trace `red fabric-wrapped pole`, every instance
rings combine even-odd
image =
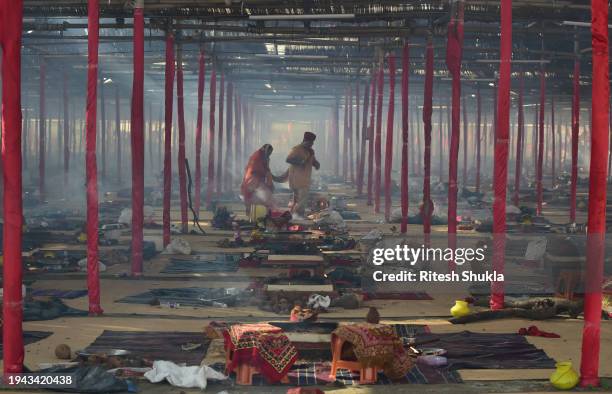
[[[556,184],[556,153],[555,122],[555,111],[554,107],[555,107],[554,95],[551,99],[551,136],[552,164],[551,162],[552,187],[554,188]]]
[[[494,244],[493,257],[493,269],[499,274],[503,274],[505,262],[506,210],[506,204],[509,128],[510,92],[510,82],[512,47],[512,0],[502,0],[501,5],[500,69],[499,78],[497,109],[497,126],[495,132],[494,165],[494,172],[493,187],[494,191],[493,212],[493,240]],[[492,310],[504,309],[504,281],[492,281],[491,286],[491,295],[490,304]]]
[[[571,144],[572,157],[571,166],[571,176],[570,199],[570,223],[576,223],[576,203],[577,183],[578,161],[578,147],[579,127],[580,105],[580,89],[579,85],[580,69],[580,61],[577,57],[574,62],[573,81],[572,117]]]
[[[70,145],[70,122],[68,104],[67,79],[65,72],[63,74],[63,146],[63,163],[64,181],[64,185],[67,185],[68,181],[70,154],[69,143]]]
[[[214,192],[215,176],[215,152],[214,148],[215,142],[215,117],[216,95],[216,71],[213,65],[213,67],[210,79],[210,92],[209,115],[209,126],[208,143],[209,147],[208,158],[207,181],[206,202],[208,207],[211,203]]]
[[[544,145],[544,124],[545,102],[545,83],[544,66],[540,65],[540,101],[539,105],[538,136],[538,144],[536,174],[536,192],[537,196],[536,215],[542,215],[543,195],[543,186],[542,182],[543,176],[543,167]]]
[[[433,96],[433,75],[434,53],[432,39],[429,35],[427,42],[426,52],[424,97],[423,108],[424,138],[425,145],[424,148],[424,168],[423,191],[423,231],[425,235],[425,241],[429,245],[429,235],[431,231],[431,223],[432,207],[430,207],[431,200],[430,191],[431,167],[432,114]]]
[[[349,94],[348,95],[348,89],[345,95],[344,115],[343,120],[343,138],[342,161],[342,169],[343,181],[348,181],[347,176],[348,170],[347,172],[348,158],[348,141],[349,137],[348,132],[349,128],[348,119],[348,105],[349,107],[348,98]]]
[[[467,181],[468,159],[467,151],[468,143],[468,123],[467,108],[466,97],[464,93],[462,101],[463,101],[463,123],[463,160],[462,175],[462,179],[463,187],[467,187]]]
[[[377,90],[377,103],[375,145],[375,158],[374,169],[375,167],[374,176],[375,176],[374,183],[374,201],[375,213],[380,213],[381,174],[382,172],[381,166],[382,146],[381,148],[382,132],[382,116],[384,81],[384,68],[382,63],[378,75]]]
[[[459,149],[460,131],[460,110],[461,82],[460,78],[463,38],[463,24],[464,2],[461,0],[452,4],[453,12],[448,27],[448,33],[446,55],[446,63],[452,78],[452,84],[451,135],[449,159],[449,178],[448,201],[448,247],[454,250],[456,246],[457,216],[457,166]],[[454,262],[449,262],[449,269],[454,270],[455,265]]]
[[[163,244],[165,248],[171,242],[170,223],[171,192],[172,184],[172,172],[171,168],[172,154],[172,132],[173,110],[173,92],[175,69],[174,40],[174,34],[169,30],[166,34],[165,59],[165,98],[164,139],[164,164],[163,175],[164,179],[163,186]]]
[[[333,134],[332,143],[332,152],[337,152],[337,154],[334,154],[332,158],[333,162],[333,173],[337,178],[340,174],[340,164],[339,157],[340,159],[339,148],[339,99],[337,96],[332,107],[332,136]]]
[[[585,280],[584,311],[584,324],[582,342],[581,373],[581,386],[599,386],[600,325],[602,312],[603,265],[605,250],[607,183],[607,159],[609,143],[609,97],[610,93],[609,68],[608,9],[608,2],[604,0],[591,0],[592,16],[591,28],[592,38],[592,57],[593,61],[591,151],[589,179],[589,196],[587,242],[587,262]]]
[[[142,276],[143,258],[144,186],[144,110],[143,106],[144,94],[144,27],[143,0],[137,0],[134,9],[133,46],[134,63],[132,95],[131,128],[132,172],[132,240],[131,244],[132,276]]]
[[[367,205],[370,206],[373,204],[373,183],[374,143],[374,127],[375,105],[376,99],[375,95],[376,89],[376,82],[378,73],[377,70],[373,70],[371,78],[371,91],[370,98],[371,96],[370,107],[370,119],[367,133],[368,135],[368,168],[367,191]]]
[[[444,135],[443,116],[444,112],[441,102],[439,106],[438,119],[438,124],[439,132],[438,139],[439,137],[438,144],[438,156],[439,154],[438,161],[438,181],[442,183],[443,173],[443,157]]]
[[[349,118],[348,135],[347,141],[349,150],[348,163],[349,179],[354,188],[355,179],[354,174],[354,137],[353,110],[353,95],[352,86],[349,86],[348,107]]]
[[[357,186],[357,195],[360,196],[363,194],[364,179],[365,173],[366,151],[366,142],[368,139],[368,118],[367,116],[369,107],[370,95],[370,90],[367,84],[364,87],[364,99],[362,109],[362,114],[360,146],[360,150],[358,167]]]
[[[89,315],[102,315],[102,309],[100,305],[98,243],[98,196],[96,150],[96,122],[97,100],[98,58],[99,32],[99,5],[98,0],[88,0],[88,74],[86,120],[86,177],[87,199],[87,279],[89,303]]]
[[[355,117],[354,138],[355,160],[353,164],[355,175],[355,183],[358,187],[359,179],[359,169],[361,153],[360,146],[360,134],[361,130],[360,125],[360,84],[358,81],[355,85],[355,96],[354,94],[355,102]]]
[[[235,148],[235,155],[234,166],[236,174],[240,174],[240,172],[243,168],[242,138],[242,112],[240,95],[236,91],[235,98],[235,130],[234,134]],[[239,176],[237,176],[237,181],[239,181]]]
[[[393,138],[394,116],[395,90],[395,56],[391,53],[388,57],[389,71],[389,95],[387,119],[386,144],[385,155],[385,169],[384,176],[385,198],[385,208],[384,212],[386,221],[390,222],[391,204],[391,176],[393,152]]]
[[[477,107],[476,130],[476,179],[475,184],[476,182],[475,188],[476,192],[480,192],[480,178],[481,156],[481,99],[480,90],[481,89],[477,88],[476,96],[477,102]]]
[[[523,106],[524,84],[524,73],[521,71],[519,79],[518,113],[518,129],[516,146],[515,169],[514,191],[513,200],[514,205],[517,206],[519,205],[520,182],[522,170],[522,160],[524,140],[524,110]]]
[[[116,174],[117,182],[120,186],[122,183],[122,155],[121,138],[122,140],[121,129],[120,94],[118,85],[115,85],[115,112],[116,152]]]
[[[22,0],[0,0],[0,45],[2,49],[2,123],[3,199],[4,222],[3,231],[3,307],[2,326],[4,373],[21,373],[23,369],[24,351],[22,324],[23,316],[22,287],[22,264],[21,253],[23,217],[22,209],[21,114],[21,38],[23,14]]]
[[[41,201],[45,200],[45,175],[46,166],[45,162],[46,150],[46,127],[45,98],[46,63],[44,58],[41,58],[40,62],[39,81],[40,90],[39,91],[39,139],[38,143],[39,147],[39,192]]]
[[[181,228],[183,233],[188,233],[187,188],[187,182],[185,162],[186,155],[185,148],[185,124],[184,105],[183,82],[182,51],[180,43],[177,48],[176,68],[177,90],[177,110],[179,138],[179,142],[177,162],[178,167],[179,181],[180,206],[181,218]]]
[[[219,106],[218,119],[218,127],[217,163],[216,172],[216,195],[219,196],[223,191],[223,150],[222,152],[223,144],[224,122],[224,111],[225,89],[225,78],[222,72],[220,80]]]
[[[224,191],[227,192],[231,192],[233,180],[232,179],[232,167],[234,163],[233,154],[233,83],[229,81],[227,85],[226,104],[226,153],[225,158]]]
[[[198,84],[197,109],[196,133],[195,138],[195,178],[194,209],[198,216],[200,211],[201,189],[201,156],[202,134],[203,112],[203,102],[205,83],[205,66],[204,49],[200,48],[199,57]]]
[[[404,43],[402,54],[402,83],[401,87],[402,101],[401,107],[402,125],[402,132],[401,136],[402,142],[401,171],[401,211],[402,215],[401,224],[401,233],[407,233],[407,224],[409,197],[408,193],[409,189],[408,180],[409,180],[408,171],[408,149],[409,129],[408,120],[409,98],[408,92],[409,84],[409,47],[408,43]]]

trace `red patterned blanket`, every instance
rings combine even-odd
[[[266,323],[234,325],[224,332],[225,348],[227,352],[233,352],[230,363],[226,367],[227,373],[233,371],[239,364],[246,363],[258,368],[263,376],[270,382],[280,381],[287,373],[298,357],[297,349],[292,345],[287,336],[281,333],[281,329]]]
[[[413,361],[403,347],[402,342],[395,332],[393,326],[389,325],[362,323],[342,325],[333,332],[331,336],[336,336],[348,342],[353,346],[353,350],[360,363],[366,366],[375,366],[383,369],[386,376],[392,379],[402,377],[413,367]]]

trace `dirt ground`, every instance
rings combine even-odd
[[[159,287],[246,287],[254,275],[263,277],[276,274],[277,270],[241,269],[235,274],[214,273],[186,278],[159,274],[169,257],[160,255],[145,264],[145,277],[136,281],[116,275],[129,271],[127,265],[113,265],[102,276],[101,285],[102,303],[105,313],[102,317],[61,318],[49,321],[24,323],[24,330],[52,331],[53,335],[39,342],[26,346],[26,366],[36,370],[40,363],[58,362],[54,355],[54,348],[61,343],[68,343],[73,350],[83,349],[105,330],[146,331],[201,331],[211,320],[250,321],[282,320],[288,318],[253,308],[203,308],[181,307],[177,309],[157,306],[116,303],[119,298]],[[439,284],[426,288],[434,299],[425,301],[368,301],[358,310],[334,309],[320,316],[320,320],[360,320],[364,318],[369,306],[376,306],[384,322],[398,322],[428,324],[434,333],[469,331],[480,332],[514,333],[520,328],[535,324],[542,330],[555,332],[561,335],[560,339],[528,337],[529,342],[540,348],[557,361],[570,360],[578,371],[580,364],[582,319],[557,319],[535,322],[518,319],[509,319],[454,326],[448,322],[449,310],[455,299],[467,296],[466,285]],[[490,369],[486,370],[459,370],[464,384],[445,385],[342,387],[321,387],[325,392],[342,393],[393,393],[397,392],[446,393],[519,392],[549,392],[554,390],[547,380],[553,370],[521,369],[503,370]],[[604,377],[602,391],[612,390],[612,321],[602,321],[600,375]],[[361,199],[350,208],[361,212],[362,220],[348,224],[355,238],[375,227],[387,232],[393,226],[379,223],[380,217],[374,215]],[[85,289],[86,285],[84,275],[62,275],[54,274],[38,280],[32,286],[37,289]],[[194,235],[183,236],[196,251],[217,251],[216,241],[229,236],[230,232],[213,231],[208,224],[206,236]],[[214,384],[205,391],[216,393],[224,391],[231,393],[286,393],[287,387],[233,387],[222,384]],[[200,391],[175,389],[166,384],[153,385],[139,382],[140,392],[153,393],[194,393]],[[446,227],[434,227],[433,244],[446,244]],[[544,213],[551,221],[564,222],[567,213],[547,208]],[[460,242],[472,245],[483,235],[468,232],[460,235]],[[87,309],[87,298],[64,301],[74,308]],[[410,225],[409,235],[419,235],[422,226]],[[147,230],[147,236],[158,236],[160,232]],[[205,212],[202,216],[205,225],[211,214]],[[174,210],[171,217],[178,219],[180,213]],[[235,205],[235,212],[243,212],[242,207]],[[417,284],[411,290],[420,289]]]

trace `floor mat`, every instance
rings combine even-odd
[[[48,299],[25,300],[24,304],[23,321],[37,321],[50,320],[62,317],[79,317],[88,315],[88,311],[79,310],[68,306],[62,302],[59,298],[51,297]]]
[[[42,340],[48,337],[53,334],[52,332],[38,331],[23,331],[23,339],[24,345],[28,345]],[[2,353],[3,349],[2,343],[0,342],[0,359],[2,359],[3,355]],[[1,341],[1,337],[0,340]]]
[[[40,296],[48,296],[66,299],[73,299],[82,297],[88,294],[88,290],[69,290],[47,289],[33,289],[30,294],[35,297]]]
[[[200,365],[201,361],[204,357],[210,343],[209,339],[205,338],[203,332],[153,332],[111,331],[105,330],[94,342],[85,349],[85,352],[93,353],[106,351],[110,349],[120,349],[130,351],[134,357],[145,358],[152,360],[164,360],[171,361],[178,364],[184,363],[187,365]],[[186,344],[202,344],[197,349],[186,351],[180,347]]]
[[[396,384],[437,384],[458,383],[462,382],[461,378],[458,373],[447,368],[438,368],[420,365],[415,365],[402,379],[390,381],[382,372],[378,372],[378,377],[377,384],[381,385]],[[301,386],[318,385],[331,383],[333,379],[328,378],[332,368],[330,363],[311,363],[305,364],[295,365],[289,373],[289,377],[291,384]],[[336,380],[346,385],[355,385],[359,384],[359,374],[345,370],[338,370]]]
[[[418,335],[417,339],[418,343],[426,343],[425,347],[443,348],[447,351],[448,367],[453,370],[462,369],[522,369],[531,368],[546,369],[555,367],[555,362],[542,350],[529,343],[525,337],[517,334],[476,333],[465,331],[459,333],[437,334],[426,334]]]
[[[154,301],[159,301],[160,304],[178,304],[184,306],[210,306],[214,302],[218,302],[231,306],[235,304],[236,300],[234,293],[228,293],[228,289],[222,288],[207,288],[191,287],[189,288],[174,288],[152,289],[146,292],[125,297],[116,301],[120,303],[145,304],[150,304]]]
[[[239,255],[217,254],[201,254],[182,258],[172,258],[161,273],[172,274],[188,274],[197,273],[220,272],[235,272],[238,268],[238,262],[241,256]]]
[[[449,369],[444,367],[439,368],[421,365],[415,365],[404,378],[397,380],[390,380],[382,373],[378,373],[378,379],[376,384],[380,385],[401,384],[440,384],[461,383],[463,382],[458,372]],[[327,362],[311,362],[305,363],[295,364],[288,373],[289,385],[294,386],[303,386],[326,385],[334,381],[329,377],[331,370],[331,363]],[[337,371],[336,380],[345,385],[359,385],[359,374],[341,369]],[[253,386],[265,386],[269,384],[259,375],[254,375],[253,380]],[[224,364],[218,363],[210,366],[219,371],[224,371]]]

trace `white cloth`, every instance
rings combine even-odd
[[[191,388],[196,387],[202,390],[206,388],[208,379],[219,380],[226,380],[226,376],[205,365],[199,366],[181,366],[169,361],[158,360],[154,361],[152,369],[144,374],[144,377],[148,379],[151,383],[157,383],[166,380],[173,386],[184,388]]]
[[[547,243],[547,239],[542,237],[535,240],[529,242],[526,251],[525,255],[525,259],[529,261],[538,261],[543,258],[546,251]]]
[[[162,254],[175,254],[190,255],[192,250],[190,244],[186,240],[179,238],[173,238],[171,242],[167,245],[166,250]]]

